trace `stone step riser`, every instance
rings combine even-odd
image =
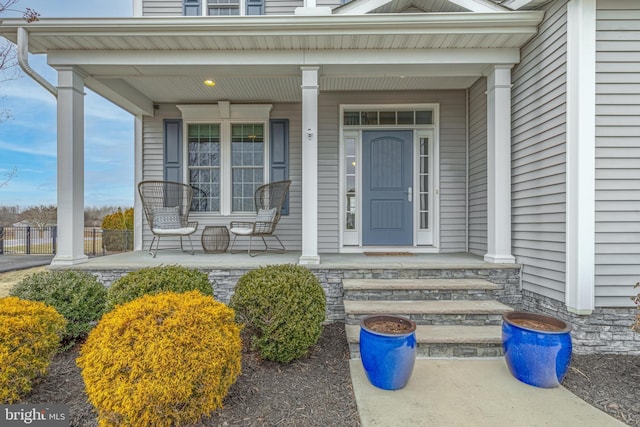
[[[374,290],[345,290],[344,295],[344,300],[359,301],[381,301],[383,300],[390,301],[445,300],[489,300],[496,299],[494,292],[490,290],[406,290],[401,289],[397,290],[378,291]]]
[[[419,325],[458,325],[475,326],[498,325],[502,324],[502,314],[484,314],[462,313],[451,314],[445,313],[432,314],[420,313],[401,314],[401,316],[408,318]],[[366,314],[360,314],[346,313],[346,324],[355,325],[359,325],[361,320],[370,315]]]
[[[422,343],[418,342],[416,346],[416,356],[420,358],[453,358],[476,357],[498,357],[503,356],[502,344],[468,343],[463,344],[441,343]],[[352,359],[356,359],[360,358],[360,353],[359,344],[351,342],[349,345],[350,355]]]

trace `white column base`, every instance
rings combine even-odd
[[[50,264],[53,266],[71,266],[80,264],[85,263],[89,260],[89,256],[85,256],[72,258],[61,256],[62,257],[55,256]]]
[[[304,265],[316,265],[320,264],[320,257],[318,256],[304,256],[304,255],[299,258],[299,264]]]
[[[511,255],[486,254],[485,253],[484,260],[484,261],[492,263],[496,263],[515,264],[516,262],[515,258]]]

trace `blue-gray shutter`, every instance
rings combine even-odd
[[[247,0],[246,9],[246,15],[264,15],[264,0]]]
[[[271,182],[287,180],[289,175],[288,173],[289,123],[289,119],[272,119],[270,122],[270,162],[271,164],[270,177]],[[282,215],[288,215],[289,211],[289,196],[287,195],[281,211]]]
[[[183,0],[183,15],[186,16],[201,16],[202,12],[201,11],[201,4],[200,0]]]
[[[163,175],[165,181],[183,182],[182,165],[182,120],[178,119],[164,119],[164,171]]]

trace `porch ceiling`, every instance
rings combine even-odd
[[[456,89],[468,87],[492,65],[518,63],[519,48],[535,35],[543,15],[539,12],[500,12],[491,13],[385,14],[362,15],[226,17],[222,18],[203,17],[98,19],[45,19],[29,24],[17,19],[0,21],[0,34],[15,43],[20,26],[28,30],[29,52],[36,54],[47,54],[49,63],[55,67],[73,66],[84,72],[87,86],[131,112],[149,114],[149,104],[165,102],[214,102],[218,100],[242,101],[300,102],[300,66],[309,65],[320,66],[320,91]],[[201,84],[205,78],[214,78],[217,86],[210,88]]]

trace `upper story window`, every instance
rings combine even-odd
[[[250,15],[264,15],[264,0],[183,0],[183,10],[184,16],[227,16]]]

